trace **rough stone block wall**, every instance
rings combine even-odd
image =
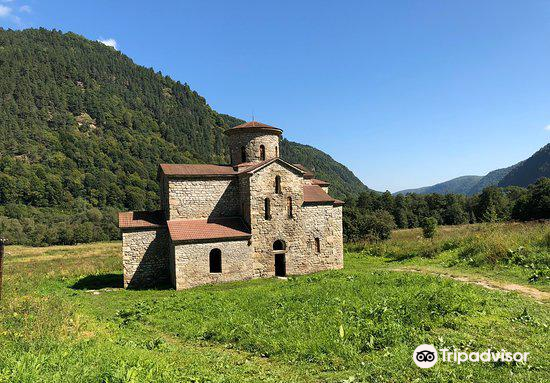
[[[169,279],[168,234],[166,227],[157,229],[136,229],[128,231],[124,231],[122,235],[123,249],[124,287],[129,288],[141,288],[158,286],[167,283]]]
[[[301,274],[299,261],[303,250],[303,238],[304,234],[301,207],[303,200],[303,187],[304,181],[301,175],[295,173],[285,166],[275,162],[253,174],[250,179],[251,226],[254,250],[254,277],[266,277],[275,275],[275,261],[273,251],[273,244],[277,239],[286,242],[286,274]],[[265,220],[264,201],[266,197],[271,199],[271,220]],[[289,218],[287,212],[287,200],[288,196],[292,197],[293,217]],[[281,194],[275,194],[275,178],[278,174],[281,178]]]
[[[234,216],[240,215],[240,198],[237,177],[231,178],[209,179],[196,180],[194,179],[170,179],[168,184],[169,194],[169,219],[203,219],[211,217]]]
[[[165,217],[169,217],[170,209],[169,200],[169,196],[168,189],[169,191],[168,181],[167,177],[163,176],[162,176],[159,183],[160,188],[159,186],[160,207],[163,211],[165,215]]]
[[[299,266],[303,273],[307,273],[330,269],[339,269],[343,267],[343,242],[342,219],[342,207],[334,207],[330,205],[305,205],[303,208],[305,249],[300,266]],[[320,244],[320,252],[316,252],[315,238],[319,238]]]
[[[237,241],[230,241],[206,243],[198,243],[174,244],[175,270],[176,289],[179,290],[201,285],[213,283],[234,281],[250,279],[253,277],[252,260],[252,250],[248,240],[241,240]],[[209,261],[210,251],[216,248],[221,249],[222,269],[222,273],[210,273]]]
[[[233,165],[238,164],[243,162],[242,159],[241,149],[244,145],[246,153],[246,162],[254,162],[261,161],[260,156],[260,146],[264,145],[267,160],[280,156],[279,145],[279,136],[276,134],[266,134],[266,132],[256,132],[244,133],[233,134],[228,137],[230,150],[231,162]]]
[[[239,185],[240,205],[241,207],[240,212],[241,216],[246,223],[250,226],[251,222],[250,211],[250,176],[246,175],[240,175],[239,178]]]

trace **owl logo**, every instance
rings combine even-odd
[[[427,345],[423,344],[423,345],[418,346],[415,350],[413,354],[413,360],[416,365],[421,368],[429,368],[435,365],[437,361],[437,351],[433,345]]]
[[[429,362],[433,361],[435,357],[435,353],[432,352],[428,350],[424,350],[416,353],[415,357],[418,362]]]

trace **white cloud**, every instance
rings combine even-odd
[[[544,130],[549,131],[550,131],[550,125],[546,125],[544,128]]]
[[[24,5],[20,7],[19,10],[21,12],[27,13],[31,13],[32,10],[30,6],[28,5]]]
[[[117,44],[116,40],[112,38],[107,38],[109,39],[99,39],[98,41],[104,44],[105,45],[112,47],[115,49],[117,49]]]
[[[3,5],[0,5],[0,17],[6,17],[10,15],[12,10],[11,8]]]

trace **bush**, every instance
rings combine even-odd
[[[436,218],[432,217],[428,217],[423,221],[422,226],[423,234],[424,238],[434,238],[435,234],[436,234],[437,226],[438,223]]]

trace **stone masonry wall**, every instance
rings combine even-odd
[[[304,226],[305,236],[304,235],[305,247],[303,262],[300,266],[304,273],[315,272],[330,269],[339,269],[343,267],[343,242],[342,219],[342,207],[334,207],[330,205],[305,205],[303,208]],[[320,252],[316,252],[315,238],[319,238],[320,242]]]
[[[304,235],[301,207],[303,200],[303,178],[279,163],[275,162],[253,174],[250,178],[250,201],[251,211],[250,215],[254,252],[254,277],[274,276],[275,272],[275,261],[273,251],[273,244],[277,239],[286,242],[286,274],[301,274],[300,265],[300,259],[304,246],[302,239]],[[265,220],[264,203],[264,198],[270,198],[271,204],[271,219]],[[287,199],[292,196],[293,217],[288,219],[287,210]],[[281,178],[281,194],[275,194],[275,178],[278,174]]]
[[[246,240],[232,241],[206,243],[199,243],[181,244],[175,243],[175,249],[174,253],[175,261],[175,270],[176,290],[179,290],[205,284],[243,280],[249,279],[253,277],[252,260],[252,249],[247,239]],[[210,273],[209,262],[210,250],[217,248],[221,250],[222,268],[222,273]]]
[[[246,156],[246,162],[254,162],[261,161],[260,156],[260,146],[264,145],[266,152],[266,160],[268,160],[280,156],[279,145],[279,136],[273,133],[259,132],[252,132],[248,133],[242,132],[243,133],[233,134],[228,137],[232,165],[242,163],[241,147],[245,146]]]
[[[235,176],[234,178],[204,179],[200,180],[194,179],[170,179],[168,184],[169,194],[169,220],[176,219],[203,219],[211,217],[234,216],[240,215],[240,198],[238,188],[238,180]]]
[[[241,216],[248,226],[250,227],[251,222],[250,211],[250,176],[246,175],[241,175],[239,178],[239,185],[240,203],[241,207],[240,212]]]
[[[159,182],[159,188],[160,206],[161,210],[163,210],[165,217],[169,217],[169,211],[170,213],[168,186],[168,178],[164,176],[162,176]]]
[[[157,286],[168,282],[169,275],[168,244],[169,239],[166,227],[157,229],[136,229],[122,232],[123,250],[124,288],[140,288]]]

